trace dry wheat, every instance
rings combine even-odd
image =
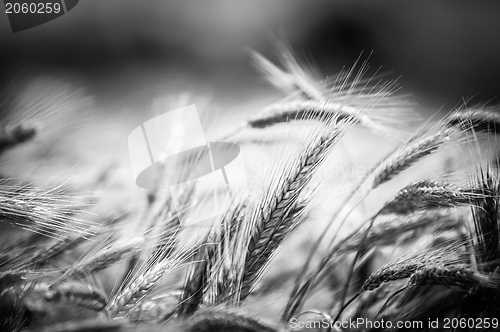
[[[439,130],[435,133],[420,139],[414,138],[412,140],[408,145],[394,153],[390,157],[383,160],[376,168],[373,172],[374,176],[371,188],[375,188],[399,175],[399,174],[412,166],[423,158],[438,150],[442,145],[449,141],[455,132],[450,129],[442,129],[444,130]]]
[[[381,215],[390,213],[403,214],[407,214],[426,209],[428,210],[438,208],[450,208],[470,204],[475,200],[484,198],[484,195],[480,195],[475,189],[464,189],[445,182],[432,181],[428,180],[424,180],[411,184],[400,190],[392,200],[385,204],[379,213]]]
[[[272,254],[294,227],[295,220],[287,218],[288,214],[295,209],[300,192],[310,181],[316,170],[342,136],[346,123],[339,127],[329,128],[319,138],[312,141],[300,155],[297,161],[287,167],[276,187],[271,189],[258,204],[251,220],[252,232],[246,255],[241,297],[242,300],[248,295],[256,280]]]
[[[0,211],[1,221],[10,223],[16,226],[20,226],[25,229],[34,232],[51,237],[60,238],[65,238],[79,234],[87,236],[92,234],[92,222],[74,217],[73,215],[80,212],[80,208],[89,204],[79,202],[76,198],[61,193],[61,186],[45,190],[26,185],[22,186],[10,185],[4,180],[0,180]]]
[[[130,310],[136,306],[150,294],[158,284],[164,276],[181,267],[185,260],[189,258],[193,253],[189,250],[184,251],[186,252],[181,252],[167,259],[162,259],[155,262],[150,266],[147,266],[141,271],[134,276],[126,283],[124,283],[124,287],[115,294],[109,302],[107,309],[113,317],[122,314],[127,315]]]

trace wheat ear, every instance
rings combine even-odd
[[[475,201],[472,207],[472,215],[474,223],[474,236],[471,236],[470,242],[473,244],[474,256],[477,263],[477,270],[495,280],[499,279],[499,260],[500,256],[499,229],[499,211],[500,183],[498,169],[493,169],[488,165],[485,167],[479,167],[475,175],[477,179],[477,184],[484,197]],[[488,316],[498,315],[498,309],[495,304],[498,302],[496,292],[492,291],[491,287],[480,284],[466,295],[460,309],[462,315],[468,315],[472,317],[477,317],[481,314]]]
[[[375,168],[373,181],[370,187],[375,188],[392,179],[404,171],[412,166],[423,158],[433,153],[445,143],[448,142],[455,132],[453,129],[442,129],[433,134],[416,141],[393,154],[392,156],[384,160]]]
[[[131,278],[129,282],[125,284],[123,288],[116,293],[109,302],[107,309],[111,316],[115,317],[118,315],[128,315],[132,309],[141,303],[154,289],[157,286],[164,276],[181,267],[182,263],[192,255],[191,249],[184,252],[181,252],[167,259],[162,259],[151,263],[151,266],[147,266],[141,271]]]
[[[457,242],[446,246],[421,253],[412,257],[405,257],[388,264],[371,274],[364,283],[362,287],[362,291],[372,291],[378,288],[384,283],[411,277],[417,270],[421,270],[427,266],[436,266],[440,265],[451,266],[458,263],[462,263],[466,260],[460,253],[463,243]]]
[[[66,301],[96,311],[102,311],[105,307],[107,303],[105,294],[94,287],[78,282],[65,282],[65,283],[49,286],[43,293],[43,297],[46,301],[53,302]]]
[[[393,157],[394,159],[390,158],[378,166],[374,172],[375,176],[371,188],[375,188],[388,181],[400,173],[420,159],[436,150],[442,142],[448,139],[452,132],[448,133],[448,129],[443,131],[438,131],[438,135],[433,135],[425,139],[412,147]],[[354,267],[361,252],[361,246],[355,256],[350,268],[347,280],[341,298],[341,306],[343,306],[347,293],[351,277],[354,271]],[[368,235],[368,233],[380,211],[373,217],[372,217],[369,223],[368,229],[365,233],[362,244]],[[350,214],[350,211],[346,217]]]
[[[316,268],[297,289],[290,296],[282,317],[282,321],[287,321],[302,309],[307,294],[309,290],[314,284],[320,282],[329,275],[321,274],[327,266],[332,266],[337,262],[337,258],[344,254],[358,250],[365,250],[370,246],[376,246],[393,245],[395,241],[404,244],[415,240],[421,234],[427,230],[431,229],[438,230],[447,230],[461,224],[454,216],[436,211],[429,211],[406,216],[406,215],[397,216],[390,220],[380,223],[374,225],[363,244],[364,233],[366,234],[368,227],[364,225],[360,226],[334,245],[329,250],[323,257],[321,262]]]
[[[386,204],[379,212],[381,215],[390,213],[401,214],[409,214],[420,210],[440,208],[451,208],[463,205],[472,204],[474,200],[485,198],[476,189],[464,189],[442,181],[437,181],[423,180],[409,185],[399,191],[393,199]]]
[[[178,302],[181,290],[176,290],[165,294],[161,294],[150,298],[146,298],[141,301],[134,307],[128,311],[128,319],[135,322],[161,322],[169,319],[176,313],[172,309]]]
[[[439,125],[437,131],[429,135],[425,135],[431,131],[422,128],[416,133],[403,145],[392,152],[378,163],[376,167],[366,174],[340,205],[339,210],[334,213],[336,217],[340,211],[354,196],[363,186],[367,181],[371,181],[368,191],[365,193],[365,197],[373,190],[379,186],[395,177],[418,162],[423,158],[438,150],[441,146],[448,142],[456,133],[455,129],[442,129]],[[314,255],[318,249],[329,229],[334,223],[330,222],[316,242],[308,257],[304,266],[296,281],[290,297],[290,301],[295,298],[305,296],[306,288],[311,287],[311,282],[303,283],[306,276],[309,265]],[[353,208],[345,215],[338,228],[340,230],[350,214],[355,209]],[[325,267],[320,265],[316,273]],[[310,280],[314,280],[317,278],[312,276]],[[326,256],[322,261],[329,260]],[[299,289],[303,292],[299,295]],[[285,313],[283,317],[288,315]]]
[[[331,151],[342,135],[347,123],[332,128],[328,128],[320,137],[309,144],[301,154],[296,162],[288,166],[280,180],[278,186],[265,195],[263,200],[259,202],[251,220],[252,232],[248,246],[242,283],[241,300],[245,299],[269,258],[295,226],[294,220],[286,217],[295,208],[300,192],[310,181],[316,170]]]

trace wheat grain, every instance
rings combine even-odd
[[[379,213],[381,215],[390,213],[403,214],[407,214],[426,209],[428,210],[436,208],[451,208],[466,204],[471,204],[475,200],[485,196],[478,194],[476,190],[472,189],[463,189],[445,182],[432,181],[428,180],[424,180],[411,184],[400,190],[392,200],[385,204]]]
[[[192,251],[188,250],[186,252],[182,252],[168,259],[162,259],[152,264],[152,266],[148,266],[142,271],[138,273],[127,283],[124,286],[109,302],[107,309],[110,313],[112,317],[122,314],[127,315],[129,311],[140,303],[146,296],[152,292],[164,276],[179,268],[184,261],[192,255]]]
[[[287,219],[287,215],[296,208],[298,197],[303,188],[308,184],[314,173],[341,137],[345,126],[329,129],[318,139],[309,144],[299,157],[299,159],[285,170],[280,182],[276,188],[271,190],[257,206],[251,221],[253,231],[248,246],[242,284],[241,299],[245,298],[249,293],[266,262],[276,249],[295,226],[295,219]]]
[[[388,158],[383,160],[375,169],[373,173],[374,177],[370,188],[375,188],[392,179],[425,157],[433,153],[451,138],[455,132],[450,129],[445,129],[443,130],[438,130],[437,133],[418,139],[413,138],[409,145],[398,151]]]
[[[452,243],[452,244],[416,255],[412,257],[405,257],[394,262],[388,264],[371,274],[364,283],[362,287],[362,291],[371,291],[376,289],[384,283],[411,277],[417,270],[421,270],[427,266],[434,266],[443,265],[447,266],[462,262],[464,259],[460,253],[460,248],[464,245],[461,243]]]
[[[442,285],[447,287],[464,291],[469,291],[479,284],[483,287],[493,288],[497,286],[496,284],[492,282],[490,278],[475,271],[466,265],[459,265],[455,266],[438,266],[426,267],[419,269],[412,274],[408,282],[408,285],[413,286],[419,286]]]

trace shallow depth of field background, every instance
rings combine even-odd
[[[350,66],[362,51],[367,54],[373,51],[371,58],[373,68],[382,67],[400,79],[405,92],[411,92],[422,107],[433,112],[442,107],[449,109],[464,97],[478,93],[479,100],[488,101],[497,97],[497,87],[500,82],[499,3],[494,1],[381,1],[245,1],[176,1],[86,0],[79,3],[75,10],[54,21],[16,34],[11,33],[6,14],[0,15],[0,75],[4,82],[20,71],[47,73],[86,86],[90,94],[96,94],[99,107],[114,112],[126,107],[139,110],[150,106],[151,98],[161,92],[188,87],[215,92],[215,102],[228,111],[255,98],[273,95],[261,83],[248,64],[247,49],[253,48],[267,56],[274,55],[269,37],[273,34],[286,36],[293,47],[315,62],[324,74],[334,74],[344,66]]]
[[[275,1],[184,1],[82,0],[71,12],[49,23],[15,34],[11,32],[6,14],[0,13],[0,83],[4,86],[17,77],[35,77],[26,94],[44,90],[46,81],[61,80],[93,97],[93,104],[80,113],[73,114],[71,120],[79,123],[78,129],[54,136],[40,145],[31,144],[6,154],[0,165],[2,172],[10,176],[33,181],[37,184],[52,184],[67,180],[76,188],[103,196],[100,213],[107,214],[144,207],[145,191],[136,187],[128,162],[127,137],[131,130],[153,116],[169,110],[168,97],[186,91],[210,100],[206,112],[224,119],[242,119],[283,95],[267,85],[250,64],[249,49],[256,50],[273,61],[277,60],[272,39],[277,36],[288,41],[295,51],[307,60],[325,76],[332,75],[354,63],[361,53],[363,61],[370,55],[370,75],[379,69],[388,78],[399,78],[402,94],[409,94],[417,112],[425,119],[440,111],[439,117],[472,96],[471,105],[486,102],[497,105],[500,79],[500,3],[492,1],[330,1],[283,0]],[[334,181],[359,177],[396,142],[355,129],[335,151],[339,157],[329,165],[347,160],[356,166],[339,173],[320,172],[320,176],[331,176]],[[272,164],[272,154],[262,147],[249,145],[243,149],[250,178],[264,175],[265,164]],[[91,186],[108,169],[112,169],[107,189],[100,192]],[[224,129],[224,123],[206,130],[214,137]],[[388,197],[405,184],[397,180],[392,191],[382,195]],[[329,193],[342,196],[340,184]],[[253,137],[270,133],[253,131]]]

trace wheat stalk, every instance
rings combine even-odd
[[[205,292],[209,284],[209,279],[213,267],[217,265],[217,262],[220,257],[217,256],[222,238],[223,234],[215,228],[213,228],[205,234],[192,258],[192,264],[186,276],[182,292],[177,310],[176,310],[179,316],[190,316],[200,307],[204,300]]]
[[[474,201],[472,208],[472,212],[476,235],[474,239],[476,243],[475,248],[475,255],[478,262],[485,272],[492,272],[496,270],[499,265],[498,259],[500,256],[500,249],[499,234],[500,228],[499,219],[499,213],[500,181],[498,175],[498,170],[493,170],[487,166],[486,169],[480,168],[477,173],[479,187],[478,191],[483,194],[482,198]]]
[[[283,101],[270,105],[248,120],[242,127],[248,126],[256,128],[262,128],[278,123],[294,120],[324,119],[325,114],[335,114],[341,117],[346,117],[380,134],[395,134],[394,129],[389,130],[382,122],[388,123],[393,122],[403,117],[408,105],[402,98],[392,96],[397,87],[395,82],[387,82],[381,85],[377,84],[370,86],[370,80],[363,86],[363,78],[369,65],[364,61],[358,73],[354,74],[357,63],[347,72],[341,72],[333,83],[319,81],[305,66],[301,65],[288,47],[283,43],[279,43],[279,52],[286,71],[282,70],[261,55],[255,52],[252,53],[256,66],[272,84],[290,96]]]

